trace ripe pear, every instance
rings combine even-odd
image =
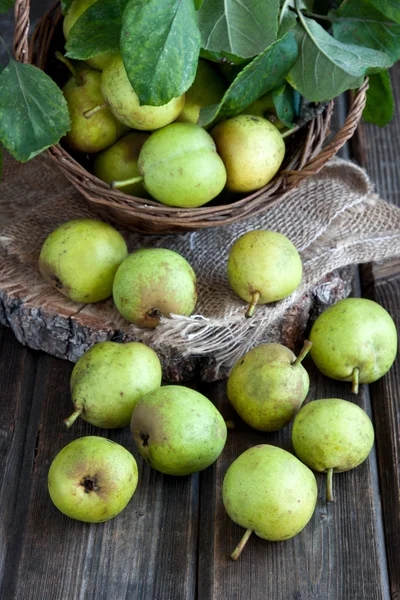
[[[334,379],[353,382],[353,392],[358,394],[358,383],[373,383],[389,370],[395,359],[397,351],[397,331],[394,323],[388,312],[381,306],[375,302],[364,298],[349,298],[340,301],[335,305],[329,308],[318,317],[311,330],[310,339],[313,343],[311,354],[313,360],[322,373]]]
[[[263,539],[271,541],[280,541],[288,539],[299,533],[309,521],[314,511],[317,498],[317,486],[315,477],[311,470],[290,453],[280,448],[267,444],[256,446],[245,451],[231,464],[224,477],[222,493],[224,506],[229,516],[233,521],[246,529],[244,536],[230,557],[237,561],[252,532]]]
[[[96,344],[85,353],[77,362],[72,372],[70,385],[74,411],[70,418],[63,420],[67,427],[71,426],[79,416],[94,426],[106,428],[124,427],[129,425],[133,410],[138,400],[144,395],[160,387],[162,376],[161,364],[156,353],[149,347],[144,344],[132,342],[123,344],[109,341]]]
[[[309,377],[301,362],[311,348],[310,342],[306,341],[301,352],[298,357],[289,349],[282,345],[273,343],[260,345],[252,349],[236,362],[229,376],[227,384],[227,394],[229,400],[241,418],[250,426],[261,431],[275,431],[283,428],[293,419],[306,397],[309,389]]]
[[[208,399],[197,391],[181,386],[171,386],[164,386],[140,399],[137,403],[132,414],[131,429],[134,439],[140,453],[149,465],[155,469],[167,475],[185,476],[203,470],[217,460],[225,445],[227,434],[226,424],[220,413]]]
[[[68,41],[70,32],[73,26],[80,17],[88,8],[94,4],[98,0],[74,0],[68,10],[63,21],[63,32],[65,40]],[[108,51],[99,54],[85,61],[90,67],[101,72],[116,54],[115,52]]]
[[[281,131],[285,126],[277,117],[275,107],[271,93],[267,93],[257,99],[243,110],[242,114],[252,115],[264,118],[271,122],[277,129]]]
[[[171,250],[160,248],[149,248],[135,251],[122,262],[115,276],[113,288],[113,298],[117,309],[126,320],[140,327],[151,328],[158,326],[161,316],[169,317],[173,314],[189,316],[193,311],[197,302],[196,276],[190,264],[179,254]]]
[[[68,517],[84,522],[97,523],[106,521],[114,517],[124,509],[136,490],[138,479],[138,471],[136,462],[132,454],[120,445],[110,440],[96,436],[86,436],[73,441],[61,450],[52,461],[48,475],[48,488],[51,499],[57,508]]]
[[[211,134],[217,146],[217,150],[225,165],[227,173],[227,189],[234,192],[251,192],[257,190],[267,184],[279,170],[285,154],[285,143],[278,129],[269,121],[260,117],[247,114],[241,114],[223,121],[212,129]]]
[[[184,107],[185,101],[184,95],[173,99],[165,105],[159,106],[140,105],[139,99],[129,81],[121,56],[118,55],[111,60],[102,73],[102,91],[105,99],[116,118],[129,127],[140,130],[154,130],[165,126],[175,120]]]
[[[341,399],[329,398],[310,402],[300,410],[294,421],[292,431],[292,441],[294,449],[299,459],[311,468],[320,472],[327,472],[327,500],[332,502],[332,472],[341,472],[351,470],[363,462],[368,456],[372,448],[374,440],[374,432],[372,424],[366,412],[355,404]]]
[[[199,59],[195,80],[186,93],[186,100],[184,108],[175,121],[197,124],[199,117],[201,108],[209,105],[218,104],[221,100],[226,90],[226,86],[219,75],[207,60]],[[207,130],[211,124],[206,127]]]
[[[144,143],[148,139],[149,134],[145,132],[133,131],[120,139],[114,144],[96,156],[94,164],[94,174],[103,181],[109,184],[114,180],[123,180],[131,178],[135,178],[139,175],[138,166],[138,159],[140,151]],[[125,193],[143,198],[150,197],[142,182],[140,181],[123,187]]]
[[[139,171],[143,177],[129,179],[119,182],[113,182],[113,187],[122,187],[143,180],[145,187],[152,196],[160,202],[167,205],[186,208],[201,206],[210,201],[223,190],[226,180],[226,173],[224,165],[216,151],[214,142],[208,133],[202,128],[196,125],[188,123],[174,123],[154,133],[150,137],[144,144],[139,156]]]
[[[76,302],[88,303],[101,301],[111,296],[114,276],[119,266],[127,255],[127,247],[124,239],[119,232],[109,225],[100,221],[89,219],[78,219],[64,223],[47,237],[41,249],[39,260],[39,268],[44,279],[66,296]]]
[[[128,130],[111,113],[106,106],[97,111],[88,119],[86,115],[90,114],[90,110],[96,105],[100,106],[104,104],[104,100],[101,90],[101,74],[88,67],[78,68],[75,76],[71,77],[63,89],[64,96],[67,102],[71,120],[71,128],[64,138],[67,145],[74,150],[87,153],[96,153],[115,143],[118,138]]]
[[[242,235],[233,245],[229,254],[227,272],[230,285],[240,298],[251,303],[245,317],[252,317],[256,304],[265,304],[280,300],[288,296],[300,285],[302,278],[302,264],[300,256],[296,248],[288,238],[278,232],[259,230],[254,230]]]

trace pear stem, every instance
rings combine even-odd
[[[309,352],[312,346],[312,342],[308,340],[305,340],[302,348],[299,354],[292,364],[292,366],[295,366],[301,363],[306,356]]]
[[[73,414],[69,417],[63,420],[63,421],[67,428],[70,428],[78,417],[80,416],[83,410],[83,406],[77,408],[76,409]]]
[[[246,318],[250,318],[253,316],[255,309],[260,297],[260,292],[256,291],[252,293],[252,298],[245,315]]]
[[[138,176],[132,178],[120,181],[112,181],[110,185],[112,189],[116,188],[125,187],[125,186],[141,182],[144,180],[144,176]]]
[[[248,528],[237,546],[231,555],[231,558],[236,561],[238,559],[242,552],[248,540],[253,532],[253,530]]]
[[[71,61],[60,52],[56,50],[55,55],[55,57],[61,62],[66,65],[69,70],[73,76],[77,84],[80,85],[81,81],[75,68]]]
[[[355,367],[353,370],[352,377],[352,393],[357,394],[358,394],[359,388],[359,368]]]
[[[329,468],[327,471],[326,495],[326,499],[329,503],[334,501],[332,490],[332,484],[333,468]]]
[[[108,107],[108,103],[104,103],[99,105],[98,105],[84,112],[83,111],[83,116],[87,119],[89,119],[96,114],[101,110]]]
[[[282,138],[284,138],[288,137],[294,133],[299,130],[299,126],[297,125],[295,125],[295,126],[282,134],[281,135]]]
[[[232,430],[235,429],[235,422],[231,420],[226,420],[228,421],[225,421],[226,426],[228,430]]]

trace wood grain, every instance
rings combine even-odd
[[[80,420],[69,431],[63,427],[62,418],[70,413],[69,380],[72,364],[40,353],[32,403],[40,412],[40,422],[31,421],[30,436],[38,439],[36,449],[25,445],[25,454],[30,454],[19,473],[19,481],[29,483],[19,495],[17,510],[20,514],[20,519],[8,536],[12,549],[7,558],[2,598],[32,600],[46,599],[61,600],[88,598],[104,600],[129,598],[167,600],[192,599],[194,595],[196,572],[198,477],[186,478],[165,477],[151,469],[138,458],[129,430],[99,430]],[[47,474],[52,459],[68,442],[85,435],[102,435],[120,443],[133,452],[138,460],[140,484],[133,498],[125,510],[116,518],[103,524],[93,525],[71,520],[60,513],[52,504],[47,491]],[[15,450],[5,468],[12,468],[18,454]],[[18,362],[13,361],[12,371],[17,374]],[[18,449],[23,448],[23,441],[19,440]],[[3,334],[12,337],[11,331]]]

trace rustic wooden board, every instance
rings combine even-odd
[[[382,502],[384,527],[391,594],[393,600],[400,600],[400,410],[399,399],[400,377],[399,357],[393,367],[385,377],[370,386],[370,391],[375,425],[380,487]],[[398,100],[395,104],[396,112],[393,121],[384,129],[371,125],[363,125],[362,138],[364,151],[360,158],[364,160],[363,165],[375,182],[378,193],[394,204],[400,207],[400,186],[399,167],[400,145],[400,108]],[[371,265],[361,270],[363,293],[386,308],[395,320],[398,331],[400,332],[400,260]],[[395,99],[400,98],[400,63],[392,69],[392,81]]]

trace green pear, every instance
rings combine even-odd
[[[254,230],[242,235],[233,245],[229,254],[227,272],[230,285],[240,298],[251,303],[245,317],[252,317],[256,304],[265,304],[280,300],[290,295],[300,285],[302,278],[302,264],[300,256],[296,248],[288,238],[278,232],[259,230]]]
[[[244,114],[256,116],[264,118],[271,122],[277,129],[281,131],[285,126],[277,117],[275,107],[271,93],[267,93],[254,101],[253,103],[249,105],[243,110],[241,114]]]
[[[211,134],[216,144],[217,150],[225,165],[227,173],[227,189],[234,192],[241,192],[245,193],[254,191],[266,185],[275,175],[279,170],[285,154],[285,143],[278,129],[269,121],[260,117],[247,114],[241,114],[223,121],[212,129]]]
[[[149,465],[155,469],[167,475],[184,476],[203,470],[216,461],[223,449],[226,441],[227,431],[224,419],[215,407],[205,396],[194,390],[181,386],[171,386],[164,386],[140,399],[137,403],[132,414],[131,429],[134,439],[140,453]]]
[[[94,4],[98,0],[74,0],[67,11],[63,21],[63,32],[65,40],[68,41],[70,32],[73,26],[80,17],[88,8]],[[101,72],[106,67],[113,57],[115,57],[116,53],[111,51],[107,51],[99,54],[85,61],[90,67]]]
[[[327,500],[332,502],[332,472],[341,472],[351,470],[363,462],[368,456],[372,448],[374,440],[374,432],[372,424],[366,412],[355,404],[341,399],[329,398],[310,402],[300,410],[294,421],[292,431],[292,441],[295,452],[301,461],[316,471],[327,472]]]
[[[89,219],[77,219],[63,224],[47,237],[41,249],[39,260],[39,268],[44,279],[66,296],[76,302],[88,303],[101,301],[111,296],[114,276],[119,266],[127,255],[127,246],[121,234],[109,225],[100,221]]]
[[[389,313],[381,306],[375,302],[364,298],[350,298],[339,301],[336,305],[329,308],[318,317],[311,330],[310,339],[313,343],[311,354],[313,360],[322,373],[334,379],[353,382],[353,392],[358,394],[358,384],[374,382],[385,374],[391,367],[395,359],[397,351],[397,332],[396,327]]]
[[[123,180],[131,178],[135,178],[139,175],[138,166],[138,159],[140,151],[144,143],[148,139],[149,134],[145,132],[133,131],[120,139],[114,144],[96,156],[94,164],[94,174],[103,181],[109,184],[115,180]],[[123,187],[123,191],[128,194],[144,198],[150,197],[142,182],[141,181]]]
[[[68,428],[75,422],[76,418],[80,416],[86,421],[97,427],[110,428],[124,427],[129,425],[133,410],[139,398],[160,387],[162,376],[161,364],[156,353],[149,347],[144,344],[132,342],[123,344],[109,341],[96,344],[85,353],[77,362],[72,372],[70,384],[74,413],[64,422]]]
[[[126,73],[123,61],[121,56],[117,55],[110,62],[102,72],[102,91],[105,99],[116,118],[129,127],[140,130],[154,130],[165,126],[175,120],[184,107],[185,101],[185,95],[173,99],[165,105],[160,106],[140,105],[139,98],[130,83]]]
[[[208,61],[200,59],[198,63],[197,72],[193,83],[186,93],[186,100],[184,108],[175,121],[197,124],[201,109],[206,106],[216,104],[220,102],[226,90],[226,86],[221,78]],[[206,128],[212,127],[210,123]]]
[[[76,520],[93,523],[98,523],[106,521],[114,517],[124,509],[136,490],[138,479],[138,471],[135,459],[127,450],[120,445],[110,440],[96,436],[88,436],[74,440],[60,451],[52,461],[48,475],[48,488],[51,499],[55,506],[65,515]]]
[[[313,515],[317,498],[317,486],[315,477],[311,470],[290,453],[280,448],[266,444],[256,446],[245,451],[231,464],[224,477],[222,493],[223,503],[230,518],[239,525],[246,528],[246,532],[231,556],[235,561],[239,557],[252,532],[263,539],[271,541],[283,541],[296,535],[304,528]]]
[[[197,301],[196,276],[190,264],[179,254],[171,250],[160,248],[149,248],[135,251],[122,262],[115,276],[113,288],[113,298],[117,309],[126,320],[140,327],[147,328],[157,327],[161,316],[169,317],[173,314],[189,316],[193,311]]]
[[[111,113],[107,107],[97,110],[88,118],[94,105],[101,106],[105,103],[101,90],[101,74],[88,67],[77,69],[76,75],[72,77],[63,88],[64,96],[67,102],[71,120],[71,128],[64,138],[66,144],[71,148],[78,151],[88,153],[96,153],[115,143],[118,138],[127,130]]]
[[[261,431],[275,431],[283,428],[293,419],[306,397],[309,389],[309,377],[301,362],[311,348],[310,342],[306,341],[301,352],[298,357],[289,349],[282,345],[273,343],[260,345],[252,349],[236,362],[229,376],[227,384],[227,391],[228,399],[239,415],[249,426]]]
[[[160,202],[167,205],[185,208],[198,207],[210,201],[223,190],[226,180],[226,173],[224,165],[216,151],[214,142],[208,133],[202,128],[196,125],[188,123],[173,123],[154,133],[150,137],[144,144],[139,156],[139,171],[142,177],[113,182],[113,187],[122,187],[143,180],[146,188],[151,195]]]

